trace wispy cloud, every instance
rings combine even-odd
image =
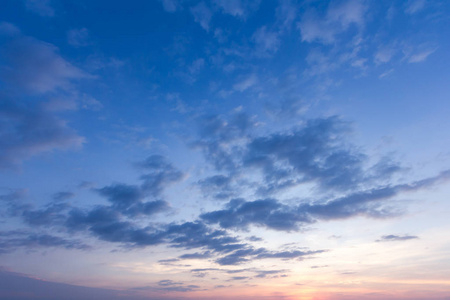
[[[51,4],[51,0],[25,0],[25,5],[27,9],[44,17],[52,17],[55,15],[55,11]]]
[[[207,31],[209,31],[210,27],[210,23],[212,18],[213,13],[212,12],[207,6],[205,2],[201,2],[191,8],[191,12],[193,15],[196,22],[199,23],[201,27]]]
[[[409,56],[408,61],[410,63],[419,63],[425,61],[428,57],[429,56],[437,50],[438,49],[429,49],[423,51],[414,53]]]
[[[365,21],[364,16],[366,11],[366,7],[362,1],[347,0],[337,3],[331,3],[325,12],[320,12],[315,9],[311,8],[305,11],[298,25],[302,37],[302,41],[309,42],[318,42],[326,44],[333,43],[338,35],[344,32],[352,25],[360,27],[364,25]]]
[[[89,37],[89,30],[86,28],[81,28],[79,29],[72,29],[67,32],[67,40],[70,45],[77,47],[87,46],[90,44]]]
[[[406,235],[401,236],[397,235],[384,235],[386,236],[382,236],[379,240],[375,240],[378,242],[388,242],[401,241],[405,241],[419,238],[418,236]]]
[[[422,10],[426,5],[426,0],[408,0],[406,4],[405,12],[409,14],[414,14]]]

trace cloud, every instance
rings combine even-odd
[[[214,175],[199,181],[198,180],[198,184],[206,196],[211,196],[216,199],[220,200],[224,200],[234,196],[238,190],[240,188],[233,185],[233,179],[231,176],[219,175]]]
[[[297,231],[306,225],[323,220],[327,220],[346,219],[361,215],[376,218],[384,218],[398,215],[398,209],[390,203],[385,203],[385,200],[391,199],[401,193],[423,189],[450,178],[450,171],[443,171],[439,175],[407,184],[390,185],[351,193],[341,197],[331,199],[322,203],[301,203],[297,205],[286,205],[275,199],[266,199],[251,201],[246,201],[243,199],[236,199],[232,200],[222,209],[201,214],[200,218],[208,224],[217,224],[224,229],[245,230],[251,225],[257,226],[280,231]]]
[[[253,119],[245,113],[240,112],[233,115],[229,121],[225,120],[221,117],[216,115],[207,116],[203,116],[198,119],[199,129],[199,138],[191,144],[194,147],[201,149],[206,159],[214,165],[216,169],[220,170],[224,169],[233,170],[237,169],[235,158],[236,154],[240,151],[239,147],[234,144],[243,140],[251,129],[257,126],[257,124]]]
[[[75,195],[74,193],[66,191],[62,191],[62,192],[55,193],[52,197],[53,200],[56,201],[64,201],[74,197]]]
[[[211,10],[208,8],[204,2],[201,2],[191,8],[191,13],[193,14],[195,22],[199,23],[202,28],[207,31],[209,31],[209,26],[213,14]]]
[[[183,259],[206,259],[211,257],[212,255],[213,254],[209,251],[205,251],[207,252],[199,253],[199,252],[187,254],[182,255],[178,258]]]
[[[159,196],[164,188],[173,183],[180,181],[183,177],[183,173],[175,168],[172,164],[168,162],[166,158],[160,155],[152,155],[142,162],[137,164],[136,165],[147,172],[147,173],[141,176],[143,183],[141,187],[144,192],[149,194],[155,197]]]
[[[21,32],[19,28],[13,24],[6,22],[2,21],[4,22],[0,22],[0,35],[11,36],[17,36],[21,34]]]
[[[311,8],[305,11],[298,25],[302,37],[302,41],[309,42],[319,42],[325,44],[329,44],[334,43],[338,35],[348,30],[352,24],[359,27],[363,26],[365,21],[364,16],[366,9],[363,1],[347,0],[348,1],[333,2],[329,5],[325,13],[320,13],[315,9]]]
[[[258,83],[258,79],[256,75],[257,74],[251,74],[251,75],[237,82],[233,85],[233,90],[241,92],[243,92],[247,90],[252,87]]]
[[[214,2],[220,9],[223,13],[232,15],[232,16],[241,18],[245,19],[250,12],[257,10],[260,4],[261,0],[214,0]]]
[[[47,234],[39,234],[31,233],[24,231],[5,231],[0,233],[0,254],[4,253],[8,253],[14,251],[18,249],[25,249],[27,250],[44,247],[57,247],[59,248],[85,250],[89,249],[91,247],[77,240],[71,240],[56,236]]]
[[[287,272],[287,270],[260,270],[256,271],[257,275],[254,277],[261,278],[265,278],[269,275],[274,275]]]
[[[310,120],[302,128],[253,139],[248,145],[243,161],[245,166],[258,168],[262,170],[266,180],[264,192],[302,182],[315,181],[325,188],[339,189],[343,190],[356,187],[360,181],[364,178],[362,166],[364,155],[346,147],[339,137],[343,137],[349,130],[348,124],[335,117],[331,118]]]
[[[290,29],[294,21],[297,17],[298,13],[298,9],[293,1],[289,0],[285,0],[283,1],[279,1],[279,4],[276,10],[277,23],[278,23],[281,28],[281,29],[285,30],[286,29]]]
[[[382,47],[376,52],[375,57],[374,59],[376,64],[386,63],[390,61],[395,54],[396,50],[390,47]]]
[[[406,7],[405,12],[408,14],[414,14],[420,11],[425,8],[426,4],[426,0],[410,0],[406,3]]]
[[[165,11],[170,12],[172,13],[182,9],[182,1],[180,0],[160,0],[160,1],[162,4]]]
[[[240,264],[256,259],[269,259],[273,258],[280,259],[301,259],[313,256],[313,255],[318,254],[325,252],[325,250],[307,251],[293,250],[295,251],[270,251],[264,248],[260,248],[256,249],[252,247],[245,249],[241,249],[227,255],[216,260],[217,263],[221,265],[236,265]]]
[[[25,0],[25,8],[41,16],[46,17],[52,17],[55,15],[55,11],[53,7],[51,5],[51,0]]]
[[[408,61],[410,63],[417,63],[422,62],[426,60],[428,56],[435,52],[438,49],[429,49],[411,55],[409,56]]]
[[[48,205],[45,209],[33,210],[24,210],[22,215],[24,222],[32,226],[45,226],[50,227],[48,226],[63,224],[67,217],[62,213],[70,207],[64,203],[58,203],[56,204],[52,204]]]
[[[266,55],[273,54],[277,52],[280,46],[280,41],[278,32],[268,30],[266,26],[262,26],[252,35],[252,40],[255,44],[256,52],[261,55]]]
[[[92,76],[79,69],[67,61],[58,54],[58,48],[51,44],[40,41],[30,37],[20,36],[7,43],[3,49],[5,67],[1,69],[0,74],[1,79],[20,90],[24,89],[29,92],[39,94],[69,89],[71,86],[71,81],[81,79],[92,78]]]
[[[6,271],[0,271],[0,297],[4,296],[10,299],[12,296],[16,300],[33,300],[37,299],[60,300],[60,299],[73,300],[81,299],[88,300],[123,300],[126,293],[126,299],[139,300],[145,300],[145,298],[131,294],[126,291],[120,291],[86,287],[65,284],[41,280],[29,277],[25,275]],[[27,287],[27,293],[22,293],[18,292],[18,287]]]
[[[384,235],[386,236],[382,236],[379,240],[376,240],[376,242],[383,242],[400,241],[404,241],[413,239],[417,239],[420,237],[416,236],[406,235],[401,236],[395,235]]]
[[[247,202],[242,199],[234,199],[227,204],[226,209],[205,213],[199,216],[201,219],[210,224],[218,224],[223,228],[228,228],[240,230],[244,230],[250,225],[262,226],[276,230],[289,231],[298,229],[298,223],[310,223],[311,221],[305,214],[298,213],[287,206],[282,204],[276,200],[272,199],[267,199],[251,201]]]
[[[72,29],[67,32],[67,40],[69,44],[73,46],[78,47],[88,46],[89,44],[89,30],[86,28],[81,28],[79,29]]]
[[[58,149],[68,149],[81,147],[84,142],[84,138],[76,134],[76,132],[68,127],[64,121],[47,112],[37,105],[24,105],[17,101],[6,99],[0,95],[0,118],[2,122],[0,129],[0,168],[10,168],[19,165],[26,159],[44,152],[49,152]]]

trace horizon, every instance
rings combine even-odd
[[[2,0],[0,22],[0,299],[17,300],[51,299],[146,300],[230,299],[247,300],[441,300],[450,299],[450,236],[450,130],[450,20],[450,2],[435,0],[386,1],[344,0],[334,1],[314,0],[134,0],[129,2],[98,0]]]

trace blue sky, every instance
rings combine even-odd
[[[74,289],[88,297],[140,299],[262,299],[406,299],[446,299],[448,292],[449,221],[450,135],[446,128],[450,126],[449,4],[445,1],[305,1],[195,0],[128,1],[3,0],[0,15],[0,275],[19,289],[0,285],[0,299],[32,299]],[[42,287],[22,296],[19,291],[31,282]]]

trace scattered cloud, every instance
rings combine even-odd
[[[364,26],[365,20],[364,16],[366,11],[366,7],[362,1],[348,0],[347,1],[333,2],[328,6],[326,12],[319,12],[317,9],[311,8],[305,11],[298,25],[302,37],[302,41],[309,42],[319,42],[325,44],[330,44],[335,42],[337,36],[346,31],[353,25],[360,27]]]
[[[247,90],[252,87],[258,83],[258,79],[257,75],[253,73],[253,74],[250,75],[237,82],[233,85],[233,90],[241,92],[243,92]]]
[[[410,63],[417,63],[425,61],[428,57],[430,55],[436,51],[438,49],[429,49],[419,52],[418,52],[409,56],[408,61]]]
[[[5,45],[3,50],[5,54],[6,64],[7,68],[2,68],[0,74],[0,78],[9,84],[19,89],[24,89],[30,92],[39,94],[57,91],[62,89],[65,90],[70,89],[72,80],[92,78],[92,76],[73,65],[60,56],[58,52],[58,48],[51,44],[40,41],[30,37],[21,36],[14,39]]]
[[[84,142],[84,138],[80,136],[73,130],[67,126],[66,122],[49,113],[36,105],[25,105],[18,102],[7,99],[2,99],[0,94],[0,117],[3,123],[8,125],[0,128],[0,138],[2,141],[2,146],[0,152],[0,168],[11,168],[20,165],[22,161],[38,154],[58,149],[69,149],[81,147]]]
[[[59,201],[64,201],[72,198],[76,195],[72,192],[64,191],[63,191],[53,194],[52,198],[53,200],[58,202]]]
[[[195,22],[199,23],[202,28],[207,31],[209,31],[211,19],[213,14],[211,10],[208,8],[204,2],[201,2],[191,8],[191,13],[193,14]]]
[[[165,11],[172,13],[182,9],[182,1],[178,0],[160,0],[162,4]]]
[[[55,15],[55,11],[51,4],[51,0],[25,0],[25,8],[41,16],[46,17],[52,17]]]
[[[244,19],[246,18],[248,14],[258,9],[261,1],[259,0],[214,0],[214,2],[220,9],[223,13],[227,14]]]
[[[48,247],[61,247],[67,249],[89,250],[91,247],[77,240],[71,240],[64,238],[52,235],[46,234],[36,234],[23,231],[6,231],[0,232],[0,254],[8,253],[14,251],[18,249],[23,249],[28,250],[37,248]]]
[[[255,43],[256,51],[259,55],[273,54],[278,51],[280,44],[279,34],[274,31],[268,30],[266,26],[264,26],[255,31],[252,37],[253,42]]]
[[[6,22],[2,21],[4,22],[0,22],[0,35],[11,36],[17,36],[21,34],[21,32],[19,28],[13,24]]]
[[[69,44],[76,47],[80,47],[87,46],[90,44],[89,39],[89,30],[86,28],[82,28],[78,29],[72,29],[67,32],[67,40]]]
[[[420,238],[417,236],[405,235],[401,236],[397,235],[384,235],[386,236],[382,236],[379,240],[375,240],[378,242],[385,242],[400,241],[404,241],[409,240],[416,239]]]
[[[405,11],[408,14],[414,14],[420,11],[425,8],[426,4],[426,0],[409,0],[408,2],[407,0]]]

